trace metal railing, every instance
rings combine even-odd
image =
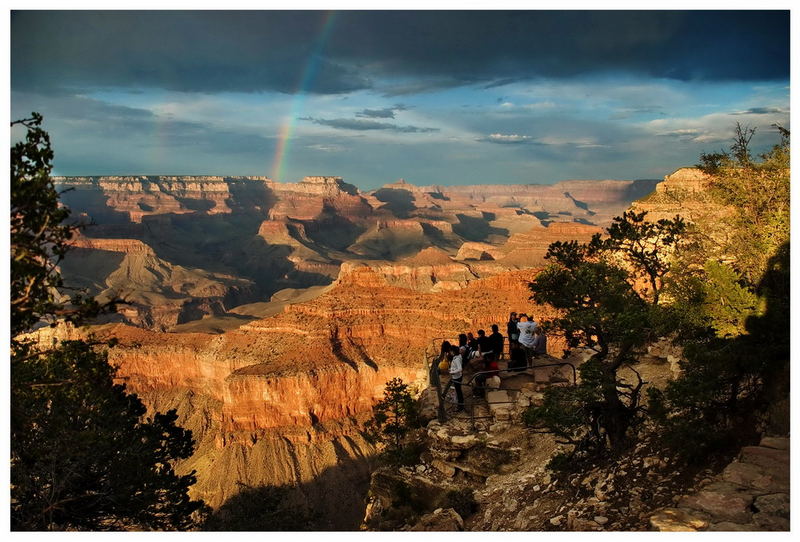
[[[487,386],[485,378],[482,385],[474,383],[478,376],[485,375],[499,376],[501,373],[508,376],[528,370],[534,370],[551,367],[561,368],[565,366],[570,368],[572,375],[572,385],[576,385],[577,379],[577,373],[575,367],[571,363],[565,362],[548,363],[536,365],[531,357],[526,356],[528,361],[525,367],[516,368],[478,371],[472,374],[469,380],[461,383],[463,397],[465,392],[472,392],[470,401],[464,400],[463,406],[469,406],[469,418],[471,422],[472,429],[475,430],[475,420],[492,418],[492,415],[480,416],[475,415],[476,398],[474,392],[479,389],[485,399],[487,392],[500,390],[518,392],[523,388],[499,388],[492,386]],[[429,355],[426,348],[425,356],[429,374],[429,384],[436,390],[438,402],[437,409],[437,418],[441,424],[447,422],[447,404],[457,404],[457,398],[454,402],[449,400],[448,393],[453,386],[453,381],[449,378],[443,389],[440,376],[439,365],[442,358],[436,343],[441,343],[445,338],[438,337],[431,340],[435,354]],[[515,403],[516,400],[501,401],[493,400],[491,404],[502,404]]]

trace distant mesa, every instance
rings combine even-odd
[[[84,222],[92,222],[63,265],[67,286],[72,280],[97,294],[119,287],[128,275],[135,284],[136,310],[121,315],[126,323],[157,329],[185,328],[192,319],[207,321],[210,330],[242,322],[237,307],[271,303],[272,296],[281,291],[310,291],[332,285],[350,264],[370,266],[385,284],[426,292],[462,288],[475,279],[543,265],[547,247],[553,240],[588,239],[630,205],[653,191],[658,181],[564,181],[550,185],[509,185],[417,186],[402,178],[375,190],[363,191],[336,175],[312,175],[295,182],[277,182],[265,176],[177,175],[54,177],[54,182],[64,190],[63,201]],[[697,181],[695,172],[679,170],[670,182],[688,186]]]

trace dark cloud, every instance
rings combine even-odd
[[[780,114],[787,113],[787,111],[781,108],[769,107],[755,107],[743,111],[739,111],[731,113],[733,115],[753,115],[776,114]]]
[[[395,110],[391,108],[385,108],[383,109],[365,109],[360,112],[356,113],[356,117],[369,118],[388,118],[395,119]]]
[[[344,11],[332,15],[314,11],[13,11],[11,15],[11,79],[13,88],[53,92],[55,87],[149,87],[183,91],[259,91],[337,93],[373,88],[389,95],[402,95],[469,84],[496,85],[533,77],[564,77],[611,71],[682,80],[784,80],[789,76],[789,11],[761,11]]]
[[[238,168],[243,164],[254,164],[249,169],[236,171],[235,174],[263,173],[263,156],[272,152],[276,139],[245,130],[237,130],[206,122],[187,121],[155,114],[149,110],[118,105],[82,96],[55,96],[12,92],[12,118],[20,118],[33,109],[44,115],[44,127],[50,133],[55,151],[55,166],[60,174],[158,174],[187,172],[192,173],[226,173],[224,168],[230,168],[230,157],[235,155]]]
[[[15,11],[12,15],[12,80],[15,89],[31,89],[41,92],[54,86],[77,87],[145,87],[184,91],[273,91],[292,93],[302,90],[314,93],[342,93],[370,87],[372,82],[354,66],[342,64],[324,53],[315,39],[325,27],[325,14],[321,12],[290,12],[114,11]]]
[[[326,119],[307,117],[303,117],[298,120],[310,121],[317,124],[339,129],[362,131],[383,130],[401,133],[427,133],[439,131],[437,128],[412,126],[410,125],[403,126],[390,123],[357,118],[353,119],[342,118],[330,119]]]

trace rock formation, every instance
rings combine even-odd
[[[127,292],[133,303],[120,311],[125,323],[109,323],[90,330],[98,337],[116,337],[120,343],[108,352],[121,380],[153,409],[178,408],[180,423],[193,430],[198,444],[195,455],[178,466],[182,472],[199,471],[194,492],[216,508],[247,489],[288,484],[305,493],[322,511],[317,528],[352,528],[364,512],[358,496],[365,493],[373,447],[362,436],[361,425],[388,380],[396,376],[425,387],[424,354],[461,332],[504,323],[510,310],[549,316],[530,304],[528,286],[551,240],[587,239],[599,229],[584,223],[626,208],[631,195],[648,183],[602,181],[603,191],[589,189],[589,182],[572,181],[551,187],[521,186],[504,191],[496,187],[419,187],[399,182],[365,195],[336,177],[309,177],[298,183],[275,183],[265,178],[199,177],[58,178],[62,187],[76,186],[68,206],[101,224],[86,229],[63,264],[64,278],[105,296]],[[343,508],[330,500],[329,494],[348,494],[349,505]],[[167,334],[155,331],[167,328],[186,330]]]
[[[210,316],[226,318],[226,325],[212,328],[223,329],[234,323],[236,306],[267,302],[277,291],[329,285],[337,278],[341,266],[381,261],[381,272],[394,284],[416,287],[424,291],[461,287],[473,278],[542,265],[548,243],[558,239],[587,239],[604,223],[627,207],[632,199],[653,188],[651,181],[566,181],[552,185],[420,187],[404,182],[392,183],[366,194],[336,176],[307,177],[296,183],[278,183],[264,177],[196,176],[108,176],[104,177],[54,177],[54,182],[64,190],[63,200],[83,222],[91,222],[64,263],[63,272],[68,286],[88,288],[90,294],[110,295],[128,279],[132,304],[118,312],[124,322],[153,329],[168,329]],[[433,247],[456,259],[431,265],[414,259],[419,252]]]

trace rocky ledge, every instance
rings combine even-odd
[[[650,518],[650,526],[657,531],[789,531],[790,500],[789,495],[790,477],[789,464],[790,458],[788,438],[763,437],[759,446],[744,447],[736,460],[728,465],[721,474],[704,481],[699,491],[679,498],[676,506],[661,510]]]

